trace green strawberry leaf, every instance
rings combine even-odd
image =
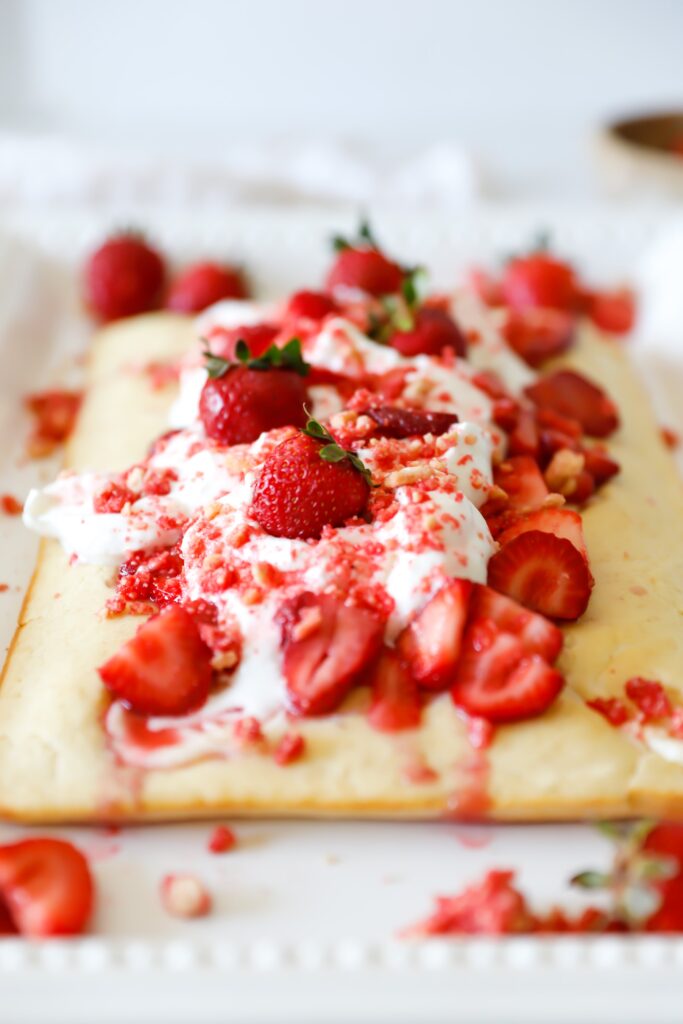
[[[600,872],[592,870],[587,870],[576,874],[570,880],[570,884],[580,888],[593,890],[607,888],[612,880],[610,875]]]
[[[239,339],[235,346],[235,356],[237,364],[256,370],[284,369],[295,372],[301,376],[307,376],[310,371],[310,365],[304,361],[301,352],[301,341],[297,338],[291,338],[282,348],[273,344],[259,357],[251,358],[250,350],[244,339]],[[205,341],[204,355],[206,368],[210,377],[214,379],[223,376],[231,366],[236,364],[212,354]]]
[[[310,416],[308,409],[304,409],[309,417],[305,428],[301,432],[316,440],[326,442],[319,452],[320,457],[326,462],[335,463],[347,461],[363,476],[369,485],[373,487],[371,473],[359,457],[352,451],[342,448],[337,442],[332,434],[321,424]]]

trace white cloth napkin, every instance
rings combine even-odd
[[[471,201],[479,195],[479,174],[470,155],[448,141],[406,158],[382,156],[341,144],[306,143],[238,144],[218,153],[191,155],[120,148],[55,136],[0,134],[0,204],[156,202],[161,203],[262,201],[287,202],[308,201],[371,204],[457,205]]]

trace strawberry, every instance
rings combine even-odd
[[[607,455],[601,448],[595,446],[592,448],[581,449],[584,456],[584,464],[586,471],[590,473],[598,487],[620,472],[620,467],[618,463]]]
[[[661,822],[650,829],[643,843],[643,851],[648,857],[665,858],[673,864],[673,874],[669,877],[653,882],[660,896],[660,906],[648,919],[645,926],[646,931],[668,933],[683,932],[683,823]]]
[[[513,350],[532,367],[540,366],[544,361],[565,351],[573,345],[575,334],[575,319],[569,313],[549,308],[531,308],[520,310],[509,309],[503,329],[504,337]]]
[[[73,430],[82,402],[82,393],[63,390],[49,390],[30,394],[24,398],[24,403],[35,421],[28,443],[28,449],[31,457],[39,458],[50,454],[69,437]]]
[[[526,408],[518,407],[514,415],[514,424],[508,432],[508,451],[510,455],[526,455],[536,458],[539,452],[540,440],[539,432],[533,412]]]
[[[531,530],[537,530],[553,534],[572,543],[586,561],[588,557],[583,532],[583,526],[581,516],[577,512],[563,508],[547,508],[530,513],[519,519],[503,533],[499,540],[503,546],[521,534]]]
[[[89,257],[84,270],[84,293],[86,305],[98,319],[105,322],[150,311],[159,307],[166,276],[165,265],[159,253],[148,245],[142,237],[132,234],[120,234],[109,239]]]
[[[420,309],[414,314],[412,327],[406,330],[397,330],[389,336],[388,343],[403,355],[408,357],[423,354],[437,356],[449,347],[459,356],[464,357],[466,353],[466,344],[464,335],[450,315],[442,310],[425,306]]]
[[[588,297],[586,313],[599,329],[611,334],[624,334],[632,331],[636,317],[636,306],[634,294],[630,289],[626,288],[611,292],[592,292]]]
[[[245,299],[248,295],[248,288],[243,274],[240,268],[229,265],[222,265],[212,262],[202,262],[190,266],[173,281],[166,300],[166,308],[180,313],[197,313],[222,300],[229,299]]]
[[[336,237],[333,242],[337,257],[329,271],[326,281],[326,289],[333,293],[339,289],[359,290],[375,297],[394,294],[400,291],[405,274],[402,268],[383,254],[367,223],[363,222],[360,226],[357,237],[351,242],[341,237]]]
[[[396,651],[385,647],[374,668],[371,680],[372,692],[372,702],[368,717],[369,724],[378,731],[395,732],[418,727],[421,719],[421,707],[416,684],[413,676]]]
[[[561,630],[546,618],[531,611],[505,596],[483,585],[474,585],[470,609],[470,620],[474,622],[483,619],[489,619],[503,632],[511,633],[518,638],[527,654],[538,654],[551,664],[556,660],[562,648],[563,638]]]
[[[286,315],[294,319],[305,319],[319,322],[329,315],[340,312],[340,308],[333,298],[322,292],[303,290],[293,294],[288,301],[286,309]]]
[[[450,685],[459,658],[463,631],[467,617],[472,584],[466,580],[457,579],[448,582],[435,594],[402,632],[397,640],[396,646],[401,656],[409,666],[413,676],[421,687],[431,690],[445,689]]]
[[[472,267],[467,273],[466,278],[466,282],[478,297],[487,305],[493,307],[505,305],[500,283],[490,272],[485,269],[478,267]]]
[[[86,859],[71,843],[51,838],[31,838],[0,846],[0,905],[6,908],[11,924],[22,935],[34,938],[80,934],[85,927],[92,912],[94,898],[94,884]]]
[[[673,714],[672,704],[661,683],[645,679],[641,677],[632,677],[625,684],[626,695],[636,704],[646,721],[668,718]]]
[[[582,375],[572,370],[558,370],[541,378],[525,388],[525,393],[538,408],[550,409],[561,415],[578,421],[586,433],[598,437],[604,437],[614,432],[620,423],[616,406],[602,389]]]
[[[363,670],[369,666],[380,648],[384,625],[376,614],[364,608],[348,605],[330,595],[305,592],[284,605],[278,616],[282,629],[283,670],[290,702],[294,711],[306,716],[326,714],[336,709]]]
[[[510,506],[516,510],[525,512],[541,508],[549,492],[543,477],[535,460],[525,454],[508,458],[494,469],[494,483],[505,491],[508,497]]]
[[[451,692],[454,703],[472,716],[484,718],[495,725],[538,716],[554,701],[564,685],[563,677],[539,655],[527,653],[520,637],[501,631],[492,619],[474,620],[465,633],[462,653]]]
[[[314,421],[309,420],[306,430],[288,438],[271,451],[262,465],[253,492],[251,514],[266,532],[276,536],[306,539],[319,537],[325,526],[341,526],[348,520],[365,512],[370,491],[367,471],[358,457],[339,447],[332,436]]]
[[[538,307],[564,311],[572,311],[576,308],[578,295],[578,285],[573,269],[566,263],[556,259],[546,252],[539,251],[526,256],[514,258],[507,264],[503,276],[501,287],[505,303],[516,310],[525,310]]]
[[[276,747],[273,754],[273,759],[279,766],[284,767],[301,759],[305,752],[306,746],[306,742],[304,738],[300,733],[288,732],[283,735]]]
[[[271,346],[258,359],[251,358],[246,342],[238,341],[235,350],[240,365],[235,365],[207,352],[208,377],[200,395],[199,414],[207,436],[223,445],[251,443],[266,431],[285,426],[305,426],[307,416],[304,409],[309,394],[303,378],[308,372],[308,365],[301,360],[300,341],[293,339],[282,348]]]
[[[239,341],[244,341],[252,358],[259,358],[266,352],[273,343],[278,333],[278,327],[268,322],[258,324],[227,328],[218,326],[213,328],[208,332],[206,340],[211,354],[229,362],[234,362],[236,358],[236,349]]]
[[[593,583],[586,561],[571,541],[553,534],[531,529],[506,542],[490,561],[488,579],[490,586],[507,595],[526,607],[552,618],[574,620],[586,610]]]
[[[412,410],[386,405],[375,407],[359,410],[363,414],[369,416],[377,426],[377,433],[383,436],[398,439],[430,433],[439,436],[449,431],[452,426],[458,422],[457,414]]]
[[[504,870],[490,870],[480,882],[469,885],[458,895],[437,897],[435,910],[428,918],[403,931],[401,935],[408,938],[453,934],[458,935],[472,934],[497,935],[528,933],[534,930],[534,918],[522,893],[513,885],[515,872]]]
[[[211,651],[202,640],[194,620],[185,610],[176,605],[170,605],[140,626],[134,636],[98,669],[102,681],[112,694],[137,713],[144,715],[183,715],[203,705],[208,696],[212,680]]]
[[[599,697],[586,701],[587,706],[591,708],[603,716],[612,726],[617,727],[628,721],[630,716],[629,711],[624,702],[617,698],[612,697],[604,698]]]
[[[208,851],[215,854],[220,854],[231,851],[237,844],[237,838],[233,830],[225,825],[217,825],[213,830],[207,844]]]

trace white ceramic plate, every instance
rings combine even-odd
[[[439,823],[233,822],[240,839],[238,850],[219,857],[205,851],[211,824],[135,827],[113,835],[103,828],[50,830],[73,839],[90,855],[98,883],[100,900],[89,938],[33,944],[14,939],[0,941],[0,1019],[5,1024],[44,1022],[251,1022],[436,1024],[443,1021],[485,1022],[669,1022],[679,1021],[683,940],[652,938],[479,939],[410,943],[396,939],[397,930],[427,914],[435,893],[453,893],[492,866],[517,868],[522,884],[540,908],[557,901],[579,908],[583,900],[566,886],[569,876],[583,867],[607,865],[607,842],[588,826],[463,826]],[[177,260],[208,253],[244,259],[265,294],[321,279],[327,235],[354,222],[348,211],[201,211],[189,214],[116,210],[100,214],[74,211],[42,217],[17,213],[0,226],[0,427],[11,443],[0,450],[0,490],[23,494],[34,479],[53,476],[55,465],[16,464],[26,426],[18,396],[51,380],[74,377],[73,355],[84,347],[88,329],[78,307],[75,271],[83,254],[113,223],[142,223]],[[474,260],[487,261],[524,245],[539,227],[551,227],[559,250],[576,257],[588,276],[607,281],[625,277],[663,225],[661,216],[574,209],[504,208],[456,218],[377,216],[377,232],[400,257],[428,262],[438,284],[449,285],[458,269]],[[8,643],[36,548],[18,521],[1,518],[0,581],[12,585],[0,598],[0,641]],[[158,881],[168,871],[193,871],[204,879],[214,897],[213,915],[191,923],[166,917],[158,899]],[[640,342],[640,351],[662,408],[671,385],[656,369],[672,356]],[[27,831],[4,824],[0,841]],[[661,418],[676,427],[670,406]]]

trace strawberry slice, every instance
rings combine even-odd
[[[539,433],[534,414],[530,409],[520,407],[516,412],[515,421],[508,433],[508,450],[510,455],[528,455],[534,458],[538,456],[540,440]]]
[[[445,584],[402,632],[397,640],[397,650],[409,666],[413,677],[421,687],[431,690],[442,690],[450,685],[460,654],[461,640],[467,617],[472,585],[468,580],[455,579]]]
[[[396,651],[385,647],[372,674],[372,703],[368,716],[368,720],[372,727],[380,731],[393,732],[415,728],[420,725],[421,707],[416,682]]]
[[[282,627],[283,668],[292,709],[301,715],[312,716],[328,713],[336,709],[359,675],[374,659],[381,645],[384,624],[377,615],[368,609],[347,605],[330,595],[305,592],[286,604],[280,611],[278,618]]]
[[[594,446],[593,448],[583,449],[584,461],[585,470],[590,473],[597,487],[606,482],[621,471],[618,463],[607,455],[600,447]]]
[[[584,376],[572,370],[559,370],[543,377],[525,388],[525,394],[539,408],[551,409],[562,416],[578,421],[586,433],[598,437],[606,437],[615,431],[619,424],[619,419],[617,407],[602,389]]]
[[[596,326],[601,330],[611,334],[624,334],[632,331],[636,317],[636,304],[633,292],[627,288],[614,291],[593,292],[588,298],[587,307],[587,314]]]
[[[566,351],[573,343],[575,335],[575,317],[569,313],[551,308],[529,308],[522,311],[509,310],[503,329],[504,337],[513,350],[532,367],[537,367],[547,360]]]
[[[458,418],[456,414],[431,411],[424,412],[385,405],[358,411],[368,416],[374,421],[378,428],[377,432],[383,436],[393,438],[400,439],[412,436],[421,436],[429,433],[439,436],[449,431],[452,426],[458,422]]]
[[[527,654],[538,654],[549,663],[553,663],[559,655],[563,642],[562,632],[554,623],[522,606],[511,599],[483,585],[475,585],[470,608],[470,617],[472,622],[482,619],[490,619],[501,631],[513,634],[518,638]]]
[[[494,469],[494,483],[506,492],[511,506],[516,510],[524,512],[539,509],[543,504],[549,492],[548,488],[536,461],[529,456],[521,455],[509,458]]]
[[[554,701],[564,685],[563,677],[538,654],[527,654],[520,638],[501,631],[490,618],[472,622],[465,635],[462,654],[451,693],[454,703],[472,716],[483,718],[495,724],[500,724],[538,716]]]
[[[91,914],[94,900],[94,884],[86,859],[71,843],[51,838],[31,838],[0,846],[0,906],[4,907],[12,927],[24,936],[39,937],[74,935],[82,932]]]
[[[593,582],[586,560],[571,541],[556,535],[535,529],[528,529],[507,542],[493,557],[489,563],[488,581],[491,587],[507,595],[526,607],[550,618],[574,620],[584,612],[588,604]]]
[[[197,625],[189,613],[176,605],[170,605],[141,625],[135,635],[98,669],[103,682],[113,695],[134,711],[143,715],[183,715],[205,704],[212,682],[211,651],[201,639]]]
[[[582,519],[579,513],[565,508],[548,508],[535,511],[519,519],[500,536],[499,541],[503,546],[523,533],[530,531],[540,531],[554,534],[558,537],[570,541],[587,562],[588,556],[583,531]]]

